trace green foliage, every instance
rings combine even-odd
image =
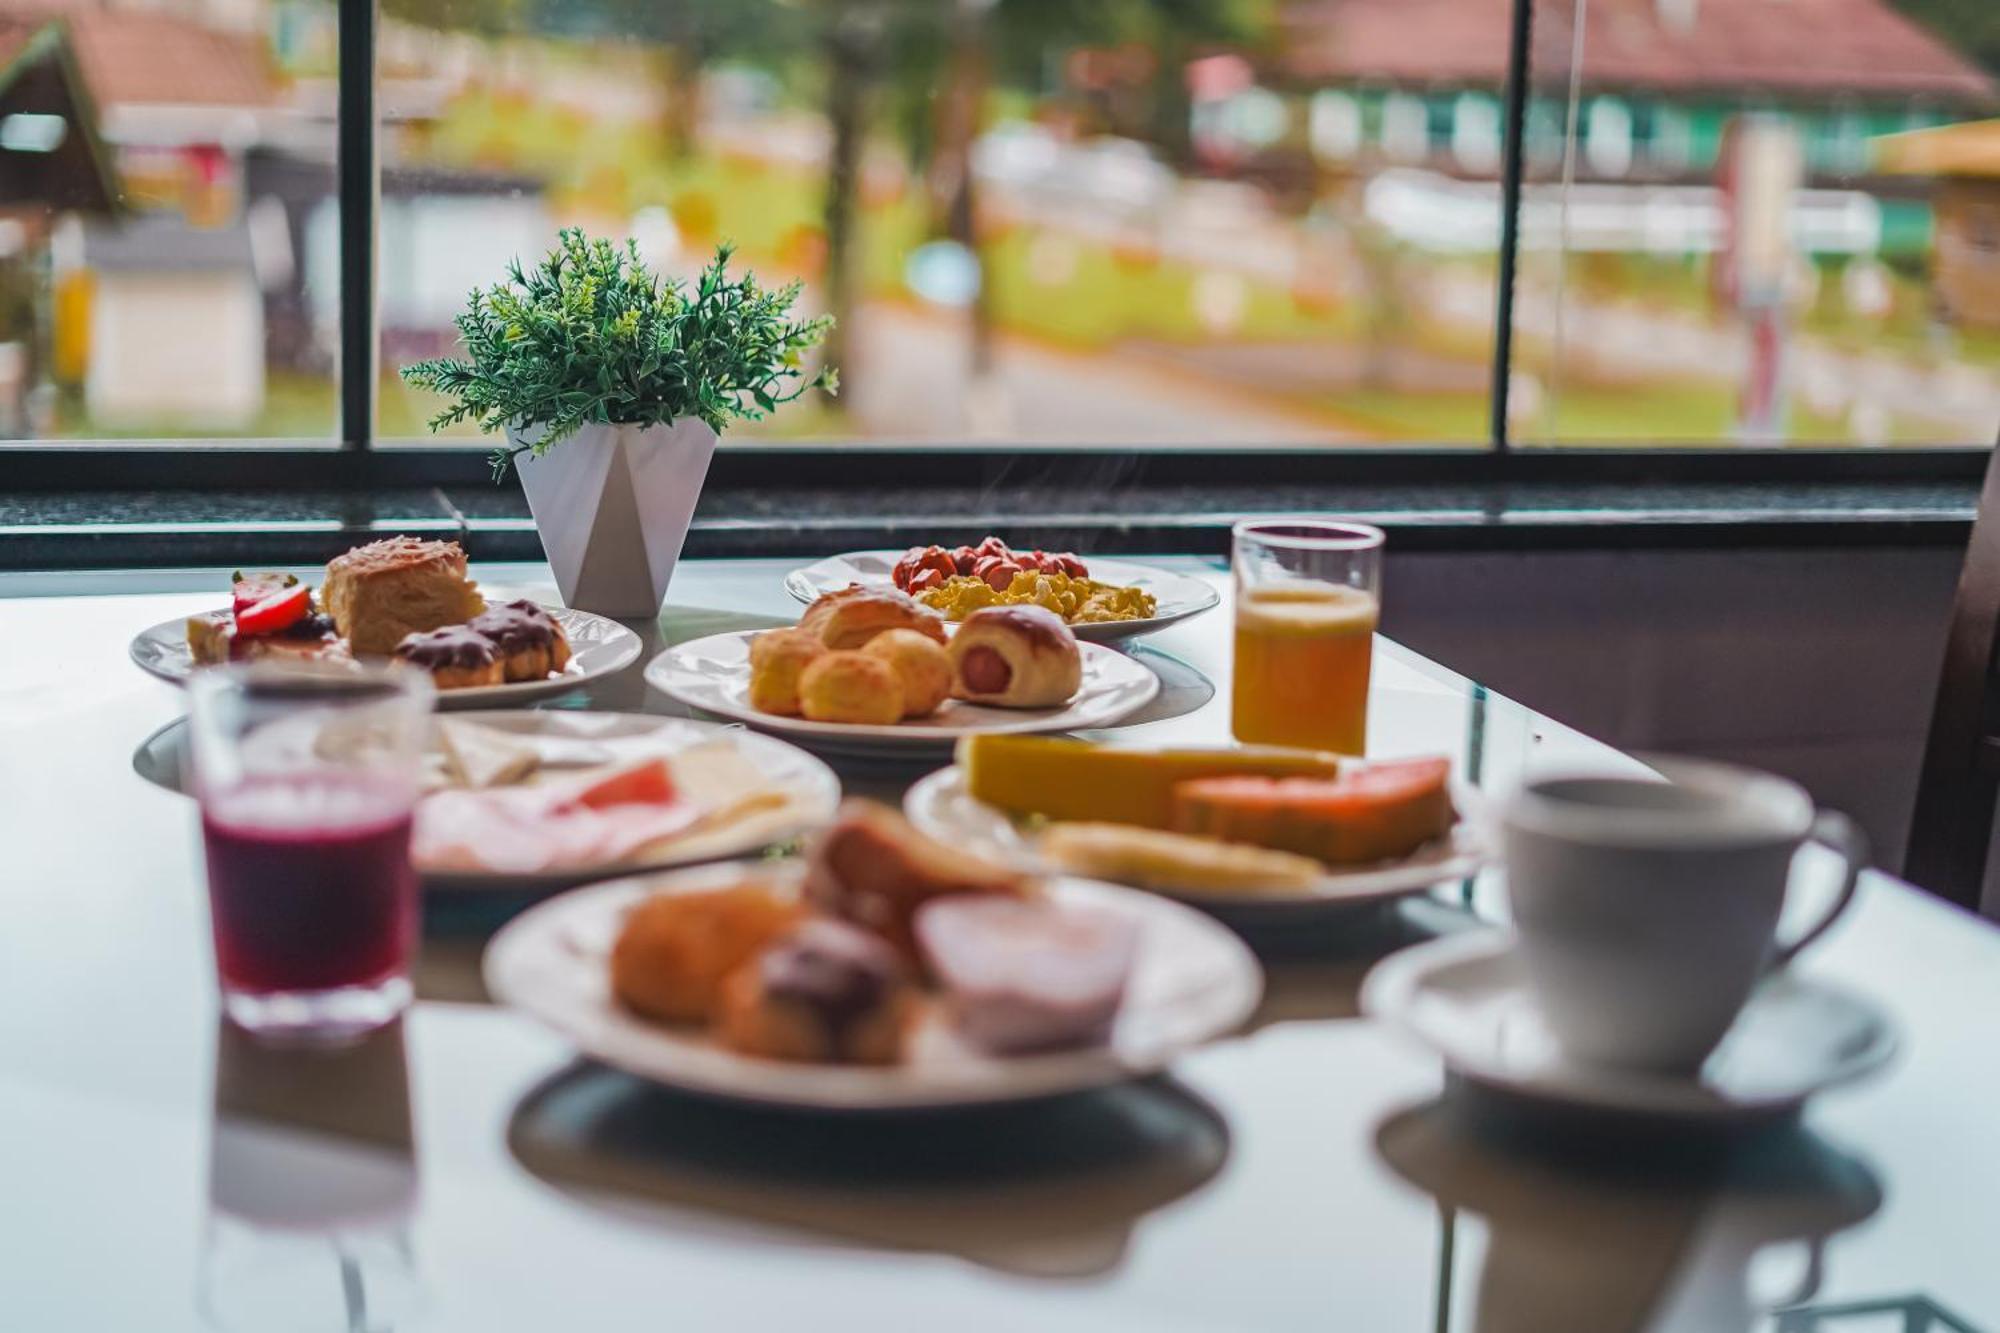
[[[692,287],[653,274],[630,241],[622,248],[565,228],[556,247],[531,271],[514,261],[507,281],[469,294],[468,309],[455,320],[468,360],[438,359],[412,364],[400,372],[406,381],[454,400],[429,423],[433,431],[470,421],[484,431],[537,429],[534,443],[502,446],[492,458],[497,478],[522,451],[540,455],[590,423],[665,424],[693,415],[721,432],[731,420],[760,418],[814,388],[836,389],[838,376],[830,367],[808,376],[803,355],[823,340],[832,319],[794,317],[800,283],[765,290],[750,272],[734,278],[726,270],[732,247],[723,245]]]
[[[2000,74],[2000,8],[1990,0],[1894,0],[1898,9],[1925,26],[1965,56],[1980,63],[1990,72]]]

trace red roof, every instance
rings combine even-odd
[[[1995,83],[1975,63],[1879,0],[1622,0],[1589,0],[1584,25],[1584,81],[1588,86],[1683,92],[1767,93],[1814,96],[1927,97],[1942,101],[1980,103],[1994,99]],[[1280,66],[1291,79],[1310,82],[1373,80],[1402,84],[1499,85],[1504,78],[1512,0],[1302,0],[1283,11],[1287,39]],[[1538,83],[1551,87],[1565,79],[1571,63],[1573,9],[1569,0],[1536,0],[1532,62]],[[1692,11],[1692,24],[1676,24],[1661,9]]]
[[[121,104],[159,104],[242,107],[270,106],[278,92],[264,51],[256,40],[239,34],[215,30],[171,14],[98,8],[76,0],[0,0],[0,49],[9,44],[10,35],[30,32],[52,17],[64,23],[90,95],[101,109]]]

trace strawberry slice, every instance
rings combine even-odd
[[[246,608],[239,604],[234,615],[238,635],[255,636],[275,634],[299,622],[310,612],[311,602],[310,588],[302,583],[270,594]]]
[[[239,572],[232,577],[232,613],[239,616],[248,609],[269,598],[297,586],[299,581],[294,575],[272,572],[245,574]]]

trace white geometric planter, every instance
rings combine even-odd
[[[667,425],[589,424],[541,456],[519,453],[514,460],[548,559],[566,606],[619,618],[652,618],[660,611],[718,440],[712,427],[691,416]],[[509,427],[509,443],[518,446],[537,437],[534,431],[518,434]]]

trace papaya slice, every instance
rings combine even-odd
[[[1335,778],[1233,776],[1194,779],[1174,784],[1172,828],[1179,832],[1293,852],[1333,865],[1357,865],[1403,857],[1448,832],[1457,816],[1449,795],[1449,759],[1439,757],[1379,762],[1352,769]]]

